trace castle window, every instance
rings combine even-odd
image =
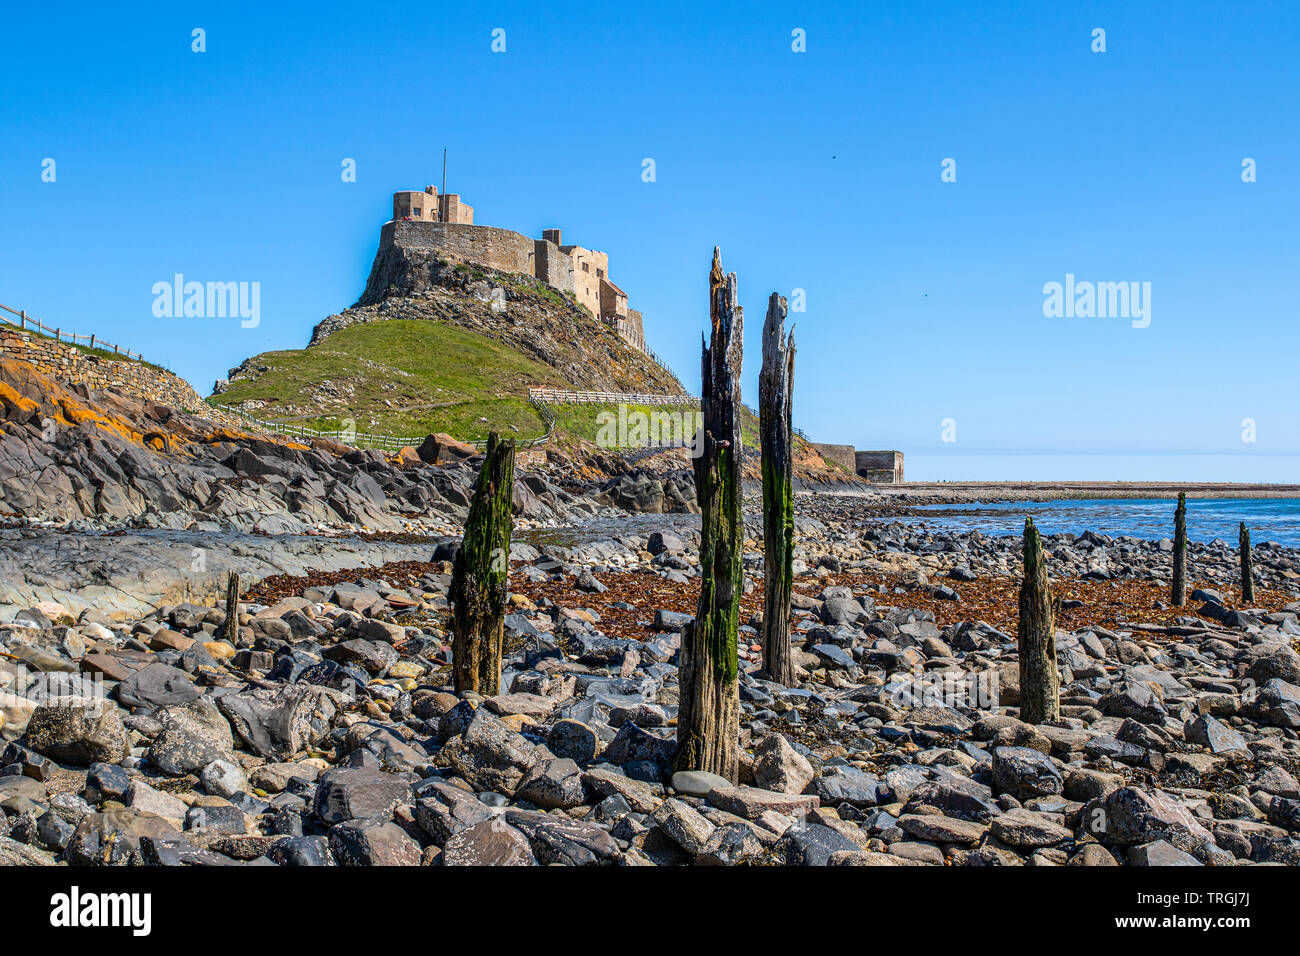
[[[581,264],[584,272],[590,272],[590,264],[585,262]]]
[[[602,269],[597,269],[597,274],[598,278],[605,278],[605,271]]]

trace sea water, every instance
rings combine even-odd
[[[1023,501],[921,506],[914,511],[933,526],[1006,535],[1022,533],[1025,517],[1032,517],[1043,534],[1095,532],[1115,537],[1130,536],[1147,539],[1173,538],[1175,499],[1072,499],[1040,502]],[[1250,529],[1253,545],[1273,541],[1288,547],[1300,547],[1300,499],[1256,498],[1222,499],[1187,498],[1187,532],[1190,540],[1204,542],[1219,538],[1235,546],[1241,521]]]

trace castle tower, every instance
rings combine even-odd
[[[393,220],[409,219],[417,221],[440,221],[437,187],[429,186],[423,191],[401,191],[393,193]]]

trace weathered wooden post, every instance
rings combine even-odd
[[[1179,492],[1175,515],[1175,531],[1173,557],[1173,577],[1171,593],[1171,605],[1180,607],[1186,604],[1186,554],[1187,550],[1186,529],[1186,507],[1185,492]]]
[[[487,697],[499,694],[510,536],[513,528],[512,508],[515,441],[502,441],[496,432],[490,432],[484,461],[478,475],[460,549],[455,558],[449,594],[452,610],[454,684],[457,695],[472,691]]]
[[[765,594],[762,639],[763,667],[770,679],[786,686],[794,684],[794,672],[790,647],[790,621],[794,526],[792,496],[792,436],[791,423],[793,376],[795,352],[792,328],[787,341],[784,329],[788,302],[774,292],[770,297],[762,338],[762,366],[759,379],[759,406],[763,505]]]
[[[1039,724],[1059,719],[1059,674],[1057,663],[1053,598],[1040,536],[1031,518],[1026,518],[1023,536],[1024,574],[1019,594],[1019,616],[1017,632],[1020,678],[1020,719],[1031,724]]]
[[[1242,603],[1248,605],[1255,601],[1253,582],[1253,565],[1250,533],[1244,522],[1240,522],[1239,531],[1239,545],[1241,581],[1241,597]]]
[[[743,313],[737,302],[736,274],[723,275],[719,250],[715,247],[710,275],[711,339],[702,351],[702,429],[700,453],[693,461],[696,492],[701,511],[700,593],[695,620],[683,630],[679,660],[679,697],[677,770],[707,770],[736,782],[739,768],[739,710],[737,636],[743,577],[742,559],[740,381],[743,344]]]
[[[239,574],[233,571],[228,572],[226,606],[226,615],[221,636],[233,646],[238,646],[239,622],[238,624],[240,584]]]

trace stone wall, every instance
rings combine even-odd
[[[891,450],[869,450],[867,451],[857,451],[855,455],[855,469],[857,473],[871,481],[886,483],[902,483],[904,479],[903,452]]]
[[[600,280],[606,277],[608,270],[608,258],[606,254],[576,246],[563,247],[573,261],[574,289],[575,299],[582,305],[588,308],[594,316],[601,316],[600,289]]]
[[[33,365],[42,373],[62,383],[84,385],[90,388],[111,389],[181,410],[200,413],[212,418],[211,409],[190,385],[172,373],[138,362],[112,360],[89,354],[64,343],[10,327],[0,327],[0,357],[16,359]]]
[[[393,249],[425,250],[446,261],[459,264],[480,265],[503,272],[533,276],[553,288],[569,294],[596,317],[603,317],[629,345],[646,352],[643,317],[640,312],[627,307],[627,295],[608,280],[608,254],[578,246],[559,246],[560,229],[545,229],[543,239],[533,240],[511,230],[453,222],[393,220],[382,226],[380,246],[361,303],[371,304],[390,287],[403,287],[402,276],[378,268],[389,260],[388,252]],[[426,193],[395,193],[394,204],[410,203]]]
[[[622,337],[631,345],[642,351],[646,350],[642,315],[638,310],[628,309],[626,318],[621,320],[616,327]]]
[[[839,467],[851,475],[857,472],[854,446],[820,443],[811,443],[813,449],[829,463]]]
[[[393,193],[393,220],[401,220],[408,217],[422,221],[438,221],[438,198],[436,188],[431,186],[424,191],[405,191]]]
[[[396,243],[407,248],[434,250],[454,262],[483,265],[501,271],[535,275],[535,241],[512,231],[495,227],[443,222],[392,221],[383,226],[381,232],[381,253],[386,246]]]
[[[556,289],[573,294],[574,290],[574,273],[572,259],[560,250],[557,244],[547,239],[534,240],[535,258],[535,277]]]
[[[473,224],[474,211],[472,206],[462,202],[458,194],[451,193],[443,195],[440,200],[439,217],[443,222],[451,224]]]

